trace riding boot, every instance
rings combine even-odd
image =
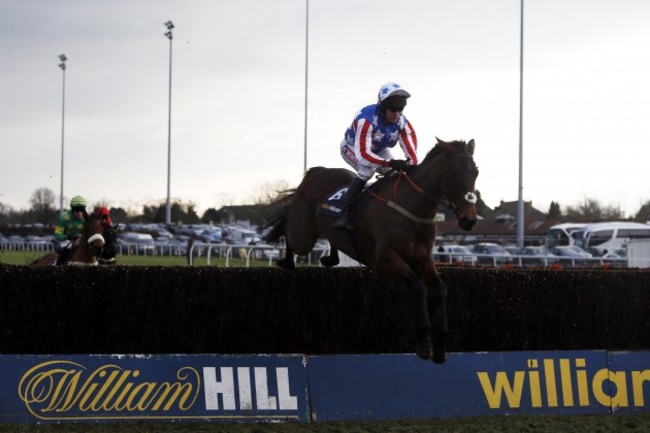
[[[351,218],[351,212],[354,205],[361,193],[366,181],[357,177],[355,178],[348,187],[348,189],[343,199],[343,202],[341,206],[341,212],[333,224],[333,228],[351,230],[353,229]]]

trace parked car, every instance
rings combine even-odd
[[[593,256],[591,254],[577,246],[557,246],[552,249],[552,253],[558,256],[559,263],[565,263],[569,262],[573,264],[578,263],[581,261],[586,262],[586,264],[592,263],[587,259],[591,259]]]
[[[478,263],[496,265],[512,263],[513,261],[512,255],[502,246],[498,244],[489,242],[483,242],[474,245],[471,249],[471,252],[477,255]]]
[[[131,245],[136,247],[138,253],[143,254],[149,254],[153,255],[155,249],[155,245],[153,237],[149,234],[140,233],[132,232],[127,232],[120,235],[119,236],[127,245]]]
[[[441,245],[435,248],[436,254],[435,259],[444,263],[465,263],[473,265],[477,265],[478,259],[467,246],[461,245],[455,245]]]
[[[545,266],[553,265],[559,261],[556,255],[547,251],[545,247],[541,246],[529,246],[521,249],[512,254],[515,263],[521,263],[522,265]],[[525,257],[516,257],[518,256],[527,256]]]
[[[206,229],[198,231],[196,235],[196,239],[208,243],[217,243],[222,242],[222,234],[220,229],[216,230],[211,230]]]

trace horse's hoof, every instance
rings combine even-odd
[[[444,351],[440,352],[438,352],[434,353],[432,358],[434,363],[438,364],[442,364],[445,363],[446,359],[446,352]]]
[[[291,270],[295,269],[295,264],[294,260],[290,260],[290,259],[285,258],[277,261],[277,265],[281,268],[285,270]]]
[[[424,360],[431,360],[433,357],[433,350],[431,340],[426,341],[421,341],[416,344],[416,353],[418,357]]]
[[[337,257],[327,256],[320,258],[320,263],[325,267],[332,267],[337,265],[341,262],[340,261],[337,255]]]

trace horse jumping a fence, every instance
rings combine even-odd
[[[356,174],[348,170],[335,168],[315,167],[308,170],[299,186],[270,205],[270,214],[262,228],[270,229],[263,239],[274,244],[284,237],[286,241],[286,256],[277,262],[280,267],[291,270],[295,267],[294,254],[305,255],[312,250],[318,238],[323,237],[329,241],[331,248],[329,255],[320,259],[322,264],[329,267],[339,263],[339,250],[378,273],[386,275],[407,286],[412,296],[411,303],[416,322],[416,355],[440,364],[446,360],[446,341],[448,332],[446,312],[447,288],[440,278],[432,258],[432,251],[436,234],[435,215],[439,203],[452,208],[462,229],[470,231],[477,220],[475,185],[478,170],[473,158],[475,146],[474,140],[446,142],[436,138],[437,142],[421,163],[404,173],[382,178],[366,189],[358,203],[354,231],[332,228],[337,214],[325,209],[332,209],[327,198],[341,194]]]
[[[84,217],[86,221],[84,231],[79,239],[78,246],[73,250],[71,255],[66,264],[73,265],[97,265],[100,256],[105,245],[105,240],[103,236],[103,229],[99,222],[90,216],[84,210]],[[41,266],[52,266],[56,264],[59,255],[55,250],[32,262],[32,265]]]

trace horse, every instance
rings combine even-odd
[[[98,258],[99,264],[104,265],[112,265],[116,264],[117,244],[117,230],[116,232],[117,225],[115,226],[108,226],[103,229],[103,235],[105,243]]]
[[[99,222],[92,218],[85,210],[83,216],[86,221],[84,230],[79,239],[78,246],[73,250],[69,259],[65,264],[72,265],[97,265],[99,257],[105,244],[103,233],[103,229]],[[59,255],[55,250],[30,263],[33,265],[40,266],[51,266],[55,265]]]
[[[475,182],[479,171],[473,159],[475,140],[446,142],[436,137],[436,143],[419,165],[410,167],[408,171],[381,178],[365,189],[355,208],[355,228],[351,231],[333,228],[336,213],[326,211],[336,207],[327,202],[329,198],[340,196],[356,174],[348,170],[339,168],[313,167],[306,172],[300,185],[271,203],[267,209],[268,216],[262,225],[267,243],[277,243],[283,236],[286,242],[286,255],[276,263],[285,270],[295,268],[294,254],[305,255],[312,250],[318,238],[325,237],[331,246],[329,255],[321,258],[321,264],[329,268],[339,263],[339,250],[376,272],[385,275],[406,286],[411,294],[416,326],[416,354],[423,359],[443,363],[446,359],[446,341],[448,332],[446,310],[447,287],[439,276],[432,257],[436,231],[435,219],[437,206],[442,203],[454,211],[461,229],[469,232],[477,221]],[[431,310],[428,305],[429,299],[433,304]]]

